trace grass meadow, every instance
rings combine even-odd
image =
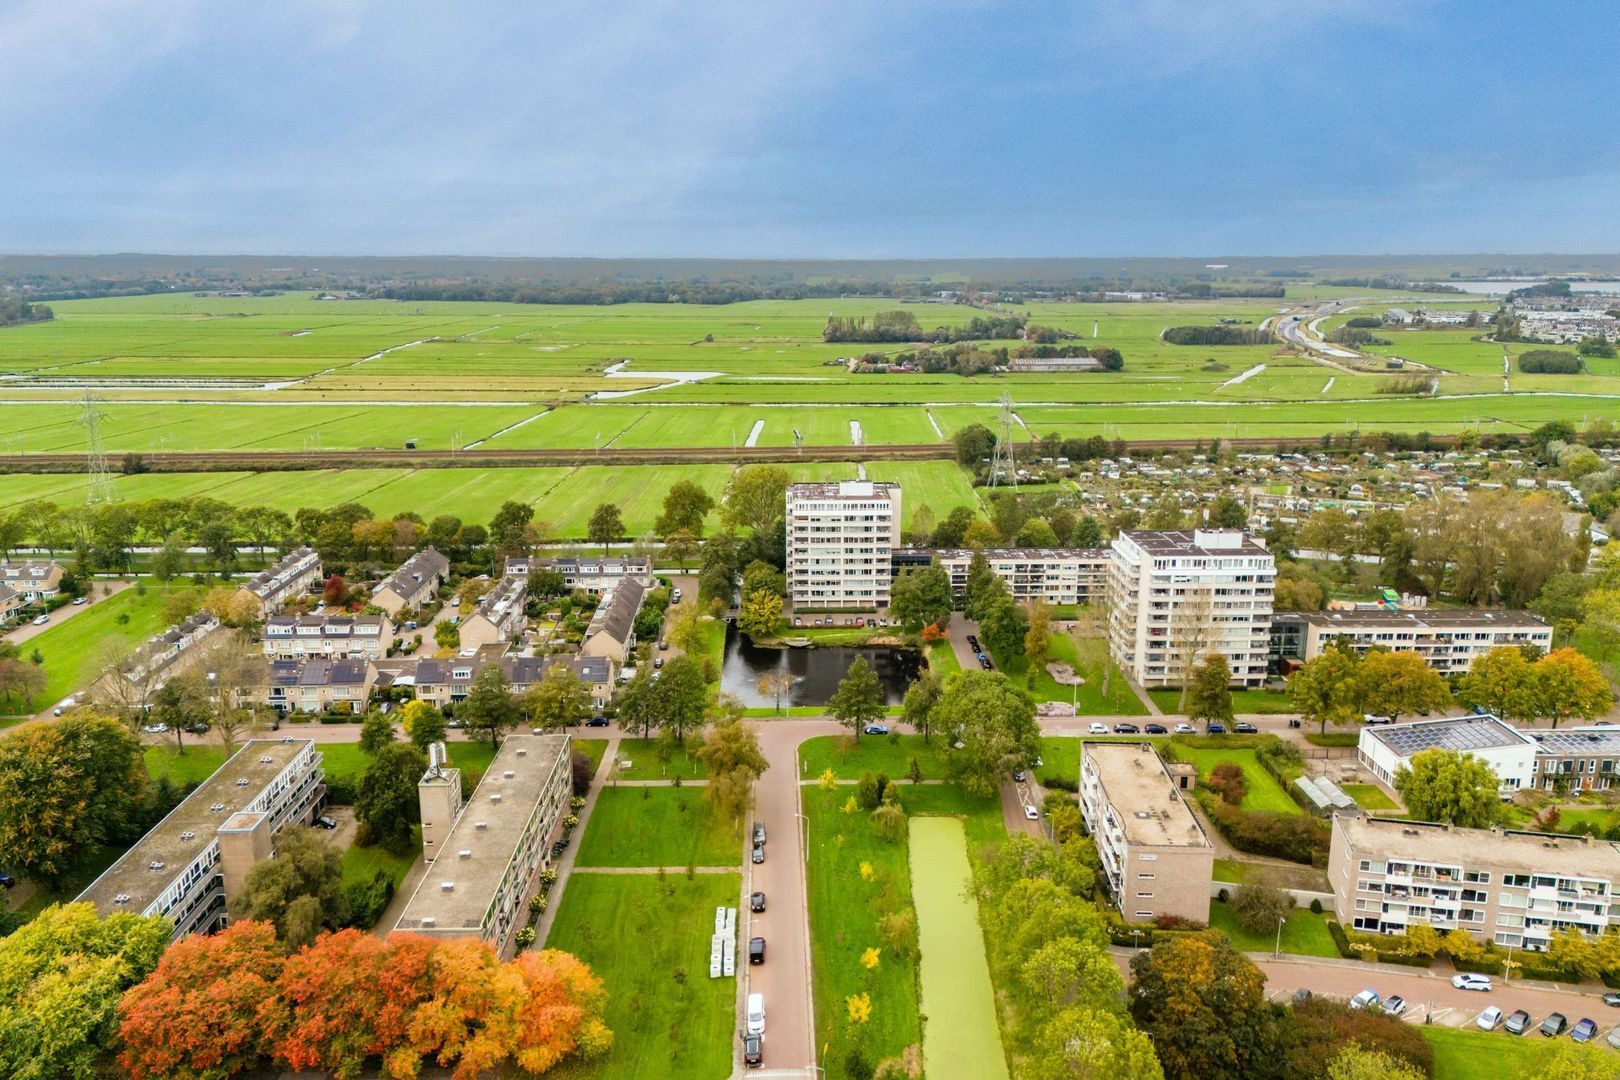
[[[1254,750],[1194,748],[1179,742],[1176,746],[1177,756],[1197,767],[1200,783],[1204,783],[1217,765],[1225,763],[1236,764],[1242,771],[1249,788],[1241,805],[1243,809],[1287,813],[1301,813],[1300,808],[1283,788],[1259,763]]]
[[[56,703],[77,690],[87,688],[105,668],[115,650],[134,647],[167,627],[162,612],[163,587],[149,586],[143,589],[131,588],[81,609],[66,607],[51,616],[60,624],[49,628],[21,646],[25,658],[37,650],[42,656],[46,682],[44,692],[33,702],[37,708]]]
[[[668,867],[675,871],[689,866],[728,866],[740,863],[743,842],[734,822],[717,820],[703,800],[701,788],[645,787],[614,787],[610,785],[600,793],[575,864],[582,867]]]

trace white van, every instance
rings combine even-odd
[[[746,1018],[746,1026],[745,1030],[747,1035],[763,1035],[765,1030],[765,1015],[763,993],[750,993],[747,999]]]

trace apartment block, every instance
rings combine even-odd
[[[1339,815],[1334,818],[1328,871],[1338,917],[1344,926],[1371,933],[1404,933],[1412,925],[1427,924],[1443,932],[1458,928],[1497,945],[1544,951],[1554,935],[1568,929],[1600,935],[1619,919],[1620,845],[1588,837],[1495,829],[1481,830],[1405,820]]]
[[[1179,686],[1188,668],[1209,652],[1219,652],[1229,661],[1233,684],[1252,688],[1263,684],[1266,677],[1275,575],[1274,558],[1255,538],[1236,530],[1201,530],[1166,532],[1125,531],[1112,543],[1107,582],[1110,650],[1116,662],[1142,686],[1150,688]]]
[[[971,549],[913,549],[919,554],[930,554],[948,573],[954,593],[959,597],[965,592],[970,564],[975,554],[982,554],[991,570],[1008,586],[1011,596],[1019,602],[1041,601],[1053,605],[1082,605],[1105,600],[1110,556],[1110,549],[1068,549],[1002,548],[976,552]]]
[[[174,923],[173,939],[216,930],[227,924],[227,901],[241,888],[253,863],[272,856],[276,834],[289,824],[310,824],[324,802],[325,790],[322,756],[312,740],[250,740],[78,896],[79,901],[91,903],[102,916],[120,912],[167,917]]]
[[[449,558],[430,546],[416,553],[373,590],[371,602],[395,620],[401,612],[418,608],[435,597],[438,589],[449,576],[450,564]]]
[[[261,618],[278,612],[291,598],[307,593],[313,585],[321,581],[323,574],[319,554],[310,548],[302,547],[286,555],[275,564],[252,578],[238,590],[238,595],[246,596],[254,602]]]
[[[1208,920],[1214,848],[1186,802],[1189,777],[1184,773],[1173,777],[1150,744],[1082,742],[1079,798],[1084,821],[1097,846],[1110,896],[1127,922],[1151,922],[1165,915],[1203,923]]]
[[[1424,610],[1410,611],[1287,611],[1274,613],[1271,635],[1273,657],[1309,662],[1335,642],[1342,642],[1361,653],[1375,646],[1396,652],[1412,652],[1422,657],[1430,667],[1443,674],[1469,671],[1475,658],[1499,646],[1535,645],[1544,651],[1551,649],[1552,628],[1532,612],[1520,610]]]
[[[848,481],[833,483],[789,484],[786,495],[787,573],[791,606],[796,610],[880,611],[889,607],[892,551],[899,545],[901,522],[901,492],[898,484],[884,482]]]
[[[263,648],[267,658],[286,660],[313,659],[342,660],[354,659],[381,660],[395,640],[395,627],[386,615],[315,615],[301,616],[279,615],[266,619],[263,634]]]
[[[505,564],[505,574],[527,577],[531,572],[554,571],[562,577],[565,588],[570,592],[581,591],[594,595],[610,592],[623,581],[633,580],[648,588],[654,583],[654,573],[652,559],[641,556],[607,557],[598,558],[582,556],[549,558],[533,557],[509,557]]]
[[[465,649],[514,640],[520,634],[525,619],[526,577],[510,575],[502,578],[479,602],[474,612],[459,625],[460,647]]]
[[[424,850],[432,862],[396,923],[396,930],[446,937],[474,936],[490,942],[503,954],[509,954],[517,930],[526,924],[528,899],[536,892],[540,873],[551,863],[551,844],[560,831],[572,795],[569,735],[513,735],[507,736],[473,795],[459,808],[459,772],[452,780],[435,757],[418,790],[422,805]]]

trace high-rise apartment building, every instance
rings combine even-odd
[[[795,610],[834,609],[856,611],[878,611],[889,607],[892,551],[899,544],[901,525],[901,492],[898,484],[885,482],[847,481],[836,483],[790,484],[786,493],[787,573],[791,604]]]

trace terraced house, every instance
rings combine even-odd
[[[387,616],[375,615],[346,616],[336,615],[310,615],[306,616],[273,616],[266,620],[263,633],[263,648],[267,658],[283,660],[316,659],[339,660],[357,659],[380,660],[386,655],[395,638],[394,626]]]
[[[562,577],[564,587],[570,592],[581,591],[594,595],[610,592],[623,581],[634,580],[645,586],[652,586],[654,575],[652,559],[639,556],[597,558],[583,556],[550,558],[510,557],[505,562],[505,574],[526,577],[532,572],[554,571]]]
[[[319,554],[309,547],[302,547],[286,555],[275,564],[252,578],[238,590],[238,595],[245,597],[253,603],[260,619],[278,612],[293,597],[307,593],[313,585],[322,580],[322,566]]]
[[[76,898],[92,904],[101,916],[119,913],[162,916],[174,922],[173,939],[221,929],[227,921],[227,902],[241,889],[253,864],[273,856],[276,835],[289,824],[310,824],[324,802],[325,789],[322,757],[313,741],[250,740]]]
[[[279,660],[268,663],[267,684],[262,695],[255,698],[283,713],[298,712],[315,713],[341,709],[362,712],[375,684],[376,673],[371,664],[363,660],[311,660]]]
[[[393,619],[397,619],[401,612],[416,609],[433,599],[449,574],[450,564],[449,558],[430,546],[416,553],[372,591],[371,602]]]
[[[0,584],[22,598],[24,603],[37,603],[58,595],[64,571],[60,564],[48,560],[44,561],[14,561],[0,562]]]
[[[504,577],[480,600],[474,612],[459,625],[460,648],[467,649],[516,640],[524,624],[524,602],[526,595],[526,577],[512,575]]]

